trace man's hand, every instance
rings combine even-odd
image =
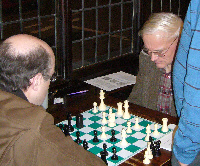
[[[180,166],[188,166],[188,164],[184,164],[180,162],[179,161]]]

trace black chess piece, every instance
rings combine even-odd
[[[112,137],[110,139],[111,142],[116,142],[117,140],[115,137],[115,130],[113,128],[111,131]]]
[[[80,132],[78,130],[76,133],[77,139],[74,141],[78,144],[82,143],[82,140],[80,138]]]
[[[82,114],[78,114],[76,117],[76,127],[80,129],[81,128],[83,128],[83,115]]]
[[[83,147],[86,151],[89,147],[88,146],[88,141],[87,143],[86,139],[84,139],[83,143]]]
[[[160,147],[161,141],[159,140],[155,142],[155,157],[159,157],[161,154]]]
[[[63,129],[62,130],[65,135],[66,136],[70,136],[68,125],[64,124]]]
[[[68,128],[69,132],[73,132],[74,130],[74,128],[71,124],[71,122],[72,118],[71,113],[68,113],[67,117],[68,123]]]
[[[99,142],[99,140],[97,136],[97,132],[98,131],[94,130],[94,135],[93,142]]]
[[[113,160],[118,160],[118,156],[116,155],[116,151],[117,152],[115,147],[112,148],[113,156],[110,158]]]
[[[106,163],[104,164],[108,165],[106,158],[106,155],[103,150],[101,153],[100,151],[101,159]]]
[[[108,152],[106,151],[107,147],[106,142],[105,144],[104,142],[103,147],[104,150],[100,152],[101,158],[105,163],[107,166],[108,164],[106,158],[107,155],[108,157]]]

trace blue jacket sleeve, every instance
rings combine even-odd
[[[195,158],[197,154],[200,150],[200,15],[200,2],[197,0],[191,0],[186,17],[184,22],[184,26],[179,47],[175,61],[174,65],[173,76],[173,82],[175,102],[178,116],[180,117],[179,123],[179,127],[175,135],[173,149],[174,154],[179,161],[185,164],[190,164]]]

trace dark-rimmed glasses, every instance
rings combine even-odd
[[[143,47],[142,51],[146,54],[150,56],[152,56],[152,52],[155,56],[160,57],[164,57],[166,53],[167,53],[170,48],[174,43],[178,37],[175,38],[175,39],[166,50],[155,51],[151,51],[145,47]]]

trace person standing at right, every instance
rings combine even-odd
[[[191,0],[188,9],[187,14],[185,18],[184,25],[177,54],[175,60],[173,72],[173,86],[175,101],[176,108],[178,116],[180,117],[177,131],[176,131],[174,139],[172,159],[172,166],[199,166],[200,164],[200,0]]]

